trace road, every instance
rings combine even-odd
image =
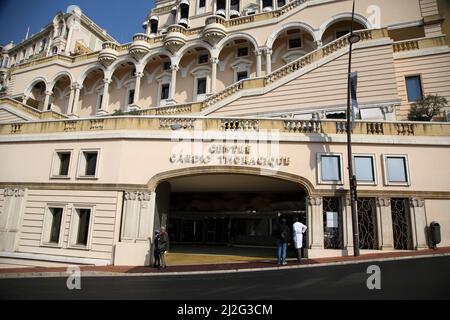
[[[68,290],[66,284],[68,278],[42,278],[0,279],[0,299],[137,299],[168,300],[176,299],[203,300],[215,299],[220,300],[265,300],[269,299],[280,300],[303,299],[450,299],[450,256],[366,263],[268,271],[219,274],[159,276],[105,277],[81,277],[81,290]],[[368,290],[367,285],[367,267],[374,264],[380,267],[380,290]]]

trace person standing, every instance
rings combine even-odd
[[[166,254],[168,250],[169,246],[169,237],[165,227],[161,227],[160,231],[159,246],[159,254],[161,265],[162,268],[166,268],[166,263],[165,258],[166,260]]]
[[[307,230],[307,226],[306,226],[300,222],[299,221],[297,217],[294,218],[293,231],[293,237],[294,245],[297,251],[297,256],[298,262],[301,262],[302,255],[303,241],[303,235],[306,230]]]
[[[155,231],[154,243],[153,252],[154,260],[153,267],[155,268],[159,268],[161,267],[160,256],[159,244],[160,240],[160,235],[159,231]]]
[[[281,265],[285,265],[287,264],[286,259],[287,243],[288,244],[290,237],[290,231],[285,218],[280,218],[279,222],[276,227],[276,230],[275,235],[277,239],[277,250],[278,264]]]

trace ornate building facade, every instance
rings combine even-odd
[[[131,42],[121,45],[74,6],[67,14],[59,13],[41,32],[16,45],[1,47],[0,77],[0,265],[104,264],[141,265],[149,263],[153,231],[166,225],[175,245],[272,246],[272,227],[278,211],[289,217],[299,216],[308,226],[305,243],[309,257],[351,255],[353,246],[347,174],[346,131],[347,79],[351,9],[350,0],[159,0]],[[384,250],[419,250],[430,246],[428,227],[433,220],[441,223],[442,245],[450,245],[450,188],[448,107],[431,122],[407,122],[409,110],[416,100],[432,93],[450,99],[450,47],[444,31],[448,29],[448,6],[436,0],[357,1],[354,28],[362,40],[353,47],[353,71],[357,71],[360,114],[353,130],[355,167],[358,180],[358,224],[362,253]]]

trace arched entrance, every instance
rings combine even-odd
[[[205,167],[185,170],[178,170],[159,175],[149,183],[149,187],[156,191],[154,229],[164,226],[169,232],[172,251],[181,252],[185,251],[210,254],[227,252],[234,255],[242,253],[247,256],[249,252],[259,252],[263,249],[268,250],[273,255],[272,249],[275,245],[275,240],[272,235],[279,213],[286,217],[290,225],[294,217],[298,217],[303,223],[307,225],[306,200],[312,185],[300,177],[274,171],[262,176],[260,169],[234,167],[230,168]]]

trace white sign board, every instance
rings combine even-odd
[[[338,228],[338,213],[336,212],[326,212],[326,218],[327,216],[326,224],[327,228]]]

